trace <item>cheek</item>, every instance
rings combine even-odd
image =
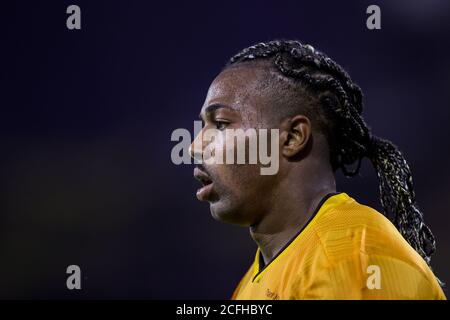
[[[225,131],[216,132],[214,138],[205,148],[205,155],[212,162],[207,161],[206,165],[214,176],[216,184],[217,190],[222,196],[231,196],[234,198],[245,198],[252,197],[252,195],[261,196],[261,192],[267,192],[271,185],[273,176],[261,175],[261,166],[258,164],[248,164],[250,151],[258,151],[254,149],[249,149],[251,143],[245,143],[245,139],[240,136],[240,140],[236,140],[232,135],[227,135]],[[245,157],[244,164],[236,164],[238,149],[237,144],[244,142],[244,148],[241,143],[240,151],[244,150]],[[227,157],[227,152],[231,152],[232,156]],[[227,160],[231,163],[226,164]]]
[[[253,193],[256,193],[259,188],[262,181],[260,180],[265,178],[260,175],[260,166],[256,165],[222,165],[217,167],[218,173],[221,184],[229,193],[233,194],[237,197],[239,197]]]

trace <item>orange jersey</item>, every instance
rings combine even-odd
[[[275,258],[265,266],[260,266],[260,253],[257,249],[254,263],[242,279],[232,295],[232,299],[446,299],[444,294],[433,273],[421,256],[411,247],[394,226],[386,217],[374,209],[359,203],[345,193],[329,194],[324,198],[310,221],[291,242],[287,244]]]

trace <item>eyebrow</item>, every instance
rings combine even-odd
[[[221,104],[212,104],[205,108],[205,113],[206,117],[210,117],[212,113],[213,114],[219,109],[225,108],[233,111],[237,111],[235,109],[229,106]],[[200,112],[199,117],[199,118],[203,120],[202,114]]]

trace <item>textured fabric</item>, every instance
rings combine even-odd
[[[261,270],[259,261],[260,255],[258,248],[254,262],[233,293],[232,299],[446,299],[444,294],[431,270],[420,256],[404,239],[392,223],[380,213],[374,209],[359,203],[345,193],[339,193],[330,197],[323,202],[314,217],[296,237],[276,257]]]

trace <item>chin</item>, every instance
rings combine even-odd
[[[223,202],[220,200],[216,202],[210,203],[210,209],[212,217],[216,220],[220,222],[237,225],[247,227],[251,225],[245,218],[242,210],[239,210],[235,207],[231,207],[230,205]]]

